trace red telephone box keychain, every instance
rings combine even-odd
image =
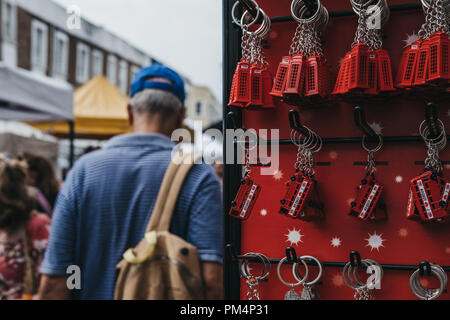
[[[450,25],[444,0],[434,0],[424,5],[425,21],[419,33],[420,39],[412,44],[403,52],[396,80],[396,86],[402,88],[427,89],[433,87],[444,88],[448,88],[450,83]]]
[[[262,47],[262,41],[269,35],[271,27],[271,23],[270,19],[263,10],[258,7],[256,2],[252,0],[257,10],[257,16],[247,24],[244,23],[249,12],[245,11],[239,23],[234,16],[234,12],[239,2],[234,5],[232,10],[232,14],[234,22],[241,27],[243,35],[241,43],[242,47],[242,56],[241,60],[238,64],[233,79],[229,101],[228,105],[244,108],[257,109],[274,107],[273,100],[269,93],[272,86],[272,76],[267,66]],[[254,31],[249,31],[249,27],[255,23],[261,15],[262,17],[262,24]]]
[[[363,148],[368,152],[368,164],[366,168],[366,173],[360,184],[357,188],[357,195],[355,200],[351,204],[351,208],[350,215],[365,221],[367,220],[374,221],[383,220],[387,218],[387,209],[385,204],[382,199],[382,193],[385,187],[375,179],[376,166],[373,155],[381,149],[383,142],[381,135],[377,135],[379,142],[376,148],[370,150],[366,145],[367,136],[364,136],[362,144]]]
[[[232,204],[229,214],[233,217],[243,220],[247,220],[251,213],[255,203],[260,193],[261,187],[253,181],[250,177],[251,172],[249,151],[247,147],[245,147],[245,160],[244,172],[243,177],[241,181],[241,185],[239,189],[236,197]]]
[[[314,164],[314,153],[319,152],[322,147],[322,139],[316,133],[305,127],[303,128],[308,132],[303,141],[296,140],[296,132],[294,129],[291,134],[291,140],[298,146],[297,159],[295,166],[295,173],[286,184],[287,188],[286,194],[281,201],[281,207],[279,213],[291,218],[298,219],[305,221],[311,221],[324,218],[323,204],[320,200],[317,188],[317,182],[314,178],[315,173]]]
[[[324,57],[322,48],[320,35],[322,31],[327,25],[329,17],[328,12],[321,2],[317,0],[317,9],[307,18],[308,9],[303,1],[299,0],[293,0],[291,6],[291,13],[294,20],[298,22],[298,25],[290,47],[289,55],[283,57],[279,65],[272,90],[270,94],[275,97],[282,98],[287,104],[300,106],[306,104],[316,103],[329,94],[331,90],[330,84],[331,74],[330,76],[331,68]]]
[[[352,7],[359,17],[357,30],[351,51],[346,54],[342,61],[334,89],[333,94],[339,95],[343,94],[351,97],[369,95],[378,95],[395,91],[392,73],[391,62],[388,52],[382,48],[382,37],[381,28],[388,20],[390,12],[385,0],[381,0],[374,6],[369,7],[370,0],[363,5],[357,5],[352,0]],[[378,21],[381,24],[379,28],[369,25],[370,20]]]

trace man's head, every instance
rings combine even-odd
[[[139,133],[158,133],[170,136],[174,130],[180,128],[185,116],[185,109],[184,105],[185,95],[184,83],[180,76],[170,69],[159,64],[155,64],[149,67],[141,69],[136,75],[131,88],[131,102],[128,109],[130,123],[134,132]]]

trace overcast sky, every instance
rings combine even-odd
[[[70,5],[78,5],[81,10],[82,16],[94,23],[100,25],[118,35],[162,62],[166,63],[189,78],[195,84],[211,87],[218,100],[222,100],[222,1],[218,0],[66,0],[53,0],[65,6]]]

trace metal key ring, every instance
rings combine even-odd
[[[351,271],[353,267],[351,266],[351,262],[349,262],[344,266],[343,271],[343,273],[342,274],[344,283],[351,289],[356,291],[359,290],[365,289],[366,286],[358,286],[358,284],[356,284],[350,279],[351,277]],[[349,277],[348,281],[347,279],[347,274]]]
[[[263,22],[262,22],[260,27],[255,31],[254,32],[246,31],[248,34],[260,37],[262,39],[267,37],[270,32],[271,25],[271,21],[270,20],[263,10],[259,8],[258,11],[258,17],[260,13],[261,14],[263,15]],[[241,18],[241,23],[240,25],[244,26],[244,22],[246,15],[250,12],[246,11],[245,11]],[[247,28],[253,24],[254,22],[252,24],[246,25],[246,29]],[[256,20],[257,19],[253,20],[256,21]]]
[[[366,145],[366,141],[368,137],[365,134],[363,137],[362,141],[362,145],[363,149],[369,153],[373,153],[377,152],[382,148],[383,144],[383,139],[381,135],[377,134],[379,141],[378,146],[373,149],[369,149]]]
[[[251,252],[246,254],[256,256],[261,259],[262,259],[263,263],[263,270],[262,275],[256,278],[260,281],[265,280],[269,275],[271,271],[271,265],[269,259],[264,255],[260,253],[255,253]],[[244,267],[243,269],[248,276],[252,277],[250,274],[248,266],[249,262],[250,261],[246,260],[244,262]]]
[[[352,268],[350,264],[350,268],[347,269],[347,274],[349,282],[350,282],[355,290],[363,290],[367,288],[367,283],[363,283],[357,276],[354,276],[357,274],[358,266]],[[371,265],[366,261],[368,260],[361,260],[361,264],[365,267],[367,268]],[[356,281],[353,281],[352,273],[354,277]]]
[[[318,7],[315,13],[310,18],[304,19],[298,16],[296,10],[298,10],[298,7],[301,3],[304,7],[305,6],[304,2],[300,0],[296,1],[291,2],[291,14],[295,21],[299,23],[308,24],[315,23],[318,19],[318,18],[322,12],[323,13],[322,8],[321,10],[322,5],[320,1],[321,0],[317,0],[318,6]]]
[[[431,268],[431,272],[438,278],[440,282],[440,288],[430,289],[424,288],[419,281],[419,277],[420,269],[416,270],[410,277],[410,288],[413,294],[418,298],[422,300],[434,300],[438,298],[442,294],[445,289],[447,282],[447,277],[445,273],[441,267],[430,263]]]
[[[258,278],[260,280],[265,280],[269,275],[271,271],[271,264],[268,258],[264,255],[260,253],[249,253],[259,256],[264,262],[264,269],[262,274],[263,275]],[[244,264],[245,266],[245,270],[249,275],[248,265],[248,261],[247,260]]]
[[[264,278],[261,277],[265,276],[266,272],[266,261],[261,257],[263,256],[253,253],[248,253],[244,255],[244,257],[251,258],[255,258],[260,259],[263,265],[263,270],[260,277],[256,277],[252,275],[251,275],[248,269],[248,259],[244,259],[239,261],[240,265],[240,270],[241,276],[248,280],[254,278],[259,280]]]
[[[379,281],[380,283],[384,275],[384,273],[383,269],[380,264],[375,261],[371,259],[365,259],[361,261],[368,269],[371,265],[372,266],[378,267],[380,271],[380,276]],[[357,283],[362,286],[363,285],[368,288],[368,283],[364,284],[359,278],[357,274],[357,269],[356,267],[353,271],[353,276],[355,280],[356,278]]]
[[[305,286],[311,286],[315,284],[321,279],[323,272],[323,268],[321,262],[316,258],[312,256],[303,256],[299,258],[303,261],[304,260],[312,260],[318,265],[319,269],[319,273],[315,279],[313,281],[307,282],[304,283]],[[300,277],[301,281],[306,278],[306,275],[302,280],[301,278],[302,277],[298,276],[297,269],[297,264],[295,263],[292,270],[294,277],[298,282]]]
[[[236,9],[239,4],[239,1],[236,1],[232,8],[231,13],[232,18],[234,23],[240,27],[241,28],[245,27],[244,26],[244,25],[239,22],[240,21],[236,19],[235,12]],[[245,25],[247,28],[254,24],[258,19],[260,14],[259,7],[259,6],[255,0],[251,0],[257,10],[257,15],[254,20],[250,22],[251,23]]]
[[[303,279],[297,283],[289,283],[284,280],[281,275],[281,267],[287,259],[287,257],[285,257],[281,259],[277,267],[277,274],[280,281],[285,285],[292,288],[299,286],[305,283],[306,280],[309,272],[306,262],[300,259],[300,262],[305,266],[306,270],[305,275]],[[297,262],[293,264],[295,265]]]
[[[437,144],[435,141],[441,141],[439,140],[444,138],[443,137],[447,138],[446,137],[445,127],[443,123],[440,119],[437,119],[438,125],[439,125],[440,133],[436,138],[432,139],[427,138],[428,135],[430,130],[428,127],[426,119],[420,124],[419,129],[419,133],[425,142],[427,142]]]

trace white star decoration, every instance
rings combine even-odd
[[[335,238],[332,238],[331,242],[331,246],[335,248],[340,247],[342,243],[341,239],[337,237],[333,237]]]
[[[288,238],[286,241],[291,243],[291,245],[297,245],[301,242],[304,242],[300,239],[304,236],[300,233],[300,230],[296,230],[295,227],[293,230],[289,230],[288,228],[288,234],[284,235]]]
[[[283,177],[283,172],[281,170],[277,170],[273,173],[273,177],[276,181],[280,181]]]
[[[416,41],[419,40],[419,36],[415,33],[414,33],[410,35],[408,33],[407,35],[407,39],[405,40],[402,41],[405,42],[405,47],[408,47],[409,46]]]
[[[383,127],[381,127],[381,123],[378,123],[374,122],[368,125],[376,132],[374,133],[381,135],[382,133]]]
[[[369,244],[365,245],[371,247],[371,252],[373,249],[377,249],[378,252],[379,250],[379,248],[384,247],[383,242],[387,240],[381,238],[382,234],[378,235],[377,235],[375,231],[373,235],[372,236],[369,232],[369,238],[364,240],[368,241],[368,243]]]
[[[260,212],[261,216],[266,216],[267,214],[267,210],[266,209],[262,209]]]
[[[397,183],[401,183],[403,181],[403,177],[401,176],[396,176],[395,181]]]

